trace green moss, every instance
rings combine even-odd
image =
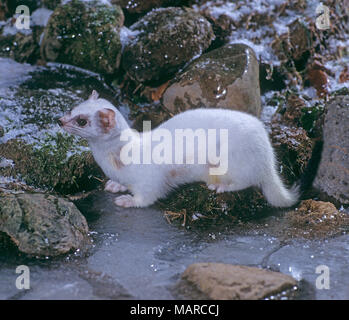
[[[308,108],[302,108],[302,115],[300,120],[301,124],[302,127],[306,130],[308,134],[311,134],[313,131],[319,118],[323,115],[324,110],[324,106],[322,105],[318,105]]]
[[[0,174],[7,176],[21,177],[27,184],[37,187],[49,190],[54,190],[60,193],[66,194],[95,188],[103,177],[102,173],[98,166],[95,162],[90,151],[78,151],[85,142],[81,141],[80,145],[76,144],[75,137],[59,133],[55,135],[47,135],[42,144],[40,145],[27,144],[23,141],[18,139],[12,140],[0,145],[0,155],[8,159],[13,160],[15,166],[0,168]]]
[[[204,227],[213,223],[219,223],[236,222],[243,219],[249,219],[261,213],[268,205],[264,197],[260,191],[252,188],[237,192],[230,192],[218,194],[214,191],[209,190],[204,183],[193,183],[184,185],[170,193],[166,198],[158,201],[158,206],[165,211],[165,216],[169,222],[175,222],[179,223],[183,226],[191,226]]]
[[[77,0],[74,0],[66,4],[58,7],[53,13],[45,30],[45,34],[41,49],[42,55],[48,60],[58,61],[71,64],[101,73],[112,74],[116,72],[119,66],[121,53],[121,45],[119,33],[119,29],[123,24],[124,18],[122,10],[119,6],[106,6],[97,1],[88,2],[88,3]]]

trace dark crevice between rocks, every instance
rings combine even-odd
[[[321,141],[316,141],[312,152],[312,155],[307,165],[300,178],[299,182],[301,194],[301,199],[308,199],[315,196],[316,192],[312,187],[313,182],[316,176],[319,165],[321,160],[321,156],[323,148],[323,141],[319,140]]]

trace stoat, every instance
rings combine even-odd
[[[116,205],[123,207],[145,207],[154,203],[157,199],[162,198],[172,189],[182,184],[201,181],[206,183],[209,189],[219,192],[237,191],[253,186],[259,187],[270,204],[276,207],[289,207],[294,205],[298,198],[298,188],[286,189],[277,172],[275,156],[267,133],[262,122],[253,116],[242,112],[223,109],[198,109],[186,111],[176,115],[155,129],[141,133],[131,130],[121,113],[107,100],[99,98],[94,90],[89,98],[59,120],[60,126],[68,132],[87,139],[96,161],[109,179],[104,189],[115,193],[128,191],[132,194],[119,195],[115,200]],[[185,134],[192,134],[192,142]],[[177,150],[180,146],[184,150]],[[193,136],[196,140],[193,144]]]

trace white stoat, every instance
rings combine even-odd
[[[93,91],[88,100],[80,104],[59,120],[59,124],[68,132],[75,134],[87,139],[96,161],[107,176],[111,179],[106,185],[106,190],[116,192],[129,190],[132,194],[120,195],[115,200],[116,205],[124,207],[144,207],[152,204],[158,199],[163,197],[172,189],[182,184],[201,181],[205,182],[211,190],[218,192],[237,191],[253,186],[260,187],[269,203],[273,206],[280,207],[289,207],[295,204],[298,198],[297,187],[290,190],[286,189],[277,172],[275,156],[267,133],[261,121],[254,117],[242,112],[220,109],[199,109],[191,110],[178,114],[155,129],[151,131],[140,133],[131,131],[126,121],[119,111],[109,102],[98,97],[97,91]],[[150,147],[151,151],[155,151],[156,143],[149,144],[150,135],[159,137],[164,130],[175,136],[178,129],[200,130],[205,133],[214,130],[226,129],[228,141],[223,141],[218,133],[214,141],[214,152],[226,146],[227,171],[220,175],[210,175],[212,168],[217,168],[217,164],[198,162],[190,163],[202,149],[202,145],[196,143],[188,156],[184,151],[182,162],[150,163],[126,163],[121,156],[123,149],[126,145],[130,146],[130,140],[121,139],[123,133],[127,131],[134,146],[139,146],[141,159],[144,155],[144,147]],[[177,152],[172,143],[170,151]],[[208,152],[212,151],[205,148]]]

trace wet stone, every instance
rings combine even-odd
[[[86,220],[73,203],[69,202],[65,199],[43,194],[14,194],[0,193],[0,231],[8,235],[13,243],[17,246],[20,251],[29,255],[41,257],[50,256],[55,256],[66,253],[75,249],[84,249],[90,242],[88,235],[88,228]]]
[[[291,290],[297,285],[297,281],[290,276],[275,272],[252,267],[215,263],[199,263],[188,266],[181,277],[181,282],[178,289],[182,292],[196,292],[193,298],[197,297],[216,300],[255,300],[264,299],[282,292],[283,291]]]
[[[174,114],[190,109],[199,108],[223,108],[235,110],[244,111],[259,117],[261,110],[260,91],[259,82],[259,67],[255,54],[251,48],[243,44],[229,44],[202,55],[201,57],[193,62],[175,79],[173,84],[168,87],[163,96],[162,102],[166,109]]]

